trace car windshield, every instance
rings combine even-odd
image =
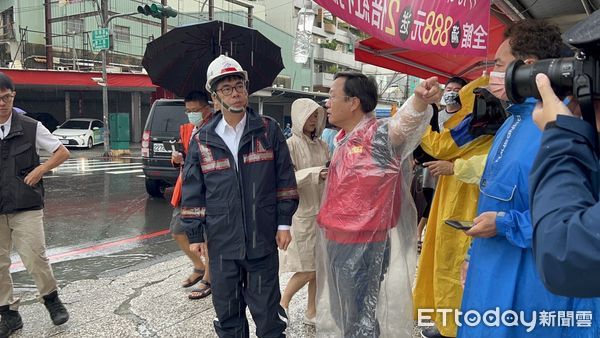
[[[59,128],[64,129],[89,129],[89,126],[90,122],[88,121],[68,120]]]
[[[182,103],[177,105],[159,105],[155,107],[154,116],[152,122],[152,128],[153,132],[167,132],[176,133],[179,131],[179,127],[183,124],[189,123],[189,120],[186,114],[184,113],[185,107]]]

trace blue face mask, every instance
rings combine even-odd
[[[188,112],[187,115],[190,123],[194,124],[195,125],[199,125],[199,124],[202,120],[202,112]]]

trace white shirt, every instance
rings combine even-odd
[[[444,129],[444,124],[457,112],[449,113],[448,113],[446,109],[443,109],[438,112],[438,123],[439,129],[440,131]]]
[[[58,138],[50,133],[50,132],[42,123],[38,121],[36,131],[36,150],[39,156],[40,148],[50,153],[54,153],[61,145],[61,143]],[[0,125],[4,127],[4,131],[0,130],[0,140],[5,139],[3,138],[9,134],[11,128],[11,124],[12,114],[5,123]]]
[[[232,154],[234,158],[237,169],[238,167],[238,159],[239,145],[245,128],[247,117],[246,113],[244,111],[244,117],[240,121],[235,127],[230,126],[223,117],[216,127],[215,131],[219,137],[223,140]],[[290,230],[290,225],[278,225],[278,230]]]
[[[234,157],[236,168],[238,168],[238,156],[239,144],[241,140],[245,126],[247,118],[245,111],[244,116],[240,121],[235,127],[230,126],[223,117],[216,127],[215,131],[221,138],[225,143]]]

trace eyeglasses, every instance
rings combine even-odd
[[[7,104],[11,102],[14,99],[15,95],[14,93],[10,93],[0,97],[0,100]]]
[[[334,100],[338,98],[344,98],[344,101],[348,101],[349,98],[353,98],[350,96],[345,95],[343,96],[330,96],[328,100]]]
[[[228,96],[232,94],[234,89],[239,93],[243,93],[246,89],[246,85],[244,83],[240,83],[234,86],[235,87],[226,86],[220,89],[215,90],[218,91],[220,91],[223,95]]]

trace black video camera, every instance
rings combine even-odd
[[[470,122],[468,131],[472,136],[477,137],[484,135],[495,135],[498,130],[502,125],[508,116],[508,114],[504,108],[501,101],[485,88],[476,88],[473,92],[475,96],[473,116]]]
[[[535,78],[537,74],[542,73],[546,74],[550,80],[553,89],[557,96],[562,97],[572,95],[574,99],[578,101],[584,119],[595,127],[594,98],[600,99],[600,11],[596,11],[585,20],[577,24],[563,34],[563,40],[571,46],[577,49],[574,57],[561,58],[540,60],[530,65],[526,65],[522,60],[516,60],[509,65],[506,72],[505,83],[507,96],[512,102],[521,103],[528,97],[542,98],[537,88]]]

